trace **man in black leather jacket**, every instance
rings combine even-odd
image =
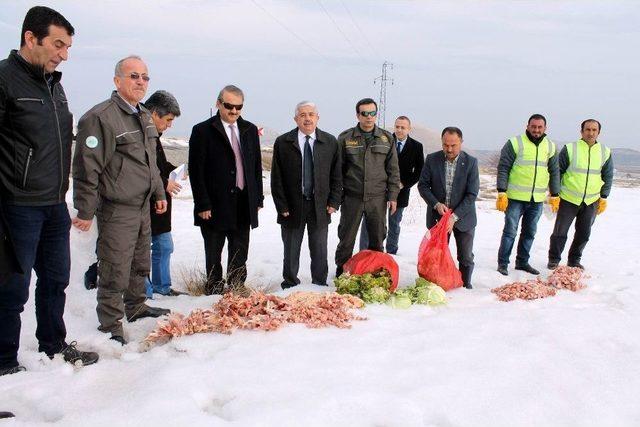
[[[0,61],[0,195],[3,215],[12,238],[17,260],[25,274],[12,274],[0,288],[0,375],[15,373],[25,370],[17,361],[21,325],[20,315],[28,298],[31,270],[35,269],[37,277],[35,299],[39,351],[44,352],[51,358],[59,352],[67,362],[91,364],[99,360],[96,353],[82,352],[66,342],[66,331],[63,318],[65,303],[65,290],[69,281],[70,259],[69,233],[71,222],[64,196],[68,190],[72,136],[72,118],[64,91],[60,83],[61,74],[54,69],[67,58],[74,30],[70,23],[59,13],[52,9],[40,6],[29,9],[23,24],[20,50],[12,51],[7,59]]]

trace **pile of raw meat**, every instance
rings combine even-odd
[[[195,309],[188,317],[178,313],[171,314],[167,320],[160,321],[157,328],[149,334],[145,340],[147,344],[165,342],[174,337],[198,333],[213,332],[229,334],[235,329],[254,329],[268,331],[278,329],[283,323],[302,323],[312,328],[332,326],[349,329],[351,320],[365,320],[365,318],[355,315],[351,309],[364,307],[363,301],[351,295],[341,295],[334,293],[296,292],[284,298],[256,291],[246,298],[229,292],[210,309]]]
[[[544,281],[540,279],[530,280],[523,282],[514,282],[491,290],[495,293],[500,301],[511,301],[517,299],[531,300],[535,299],[544,298],[556,295],[557,290],[564,289],[575,291],[582,289],[586,287],[581,281],[583,277],[583,271],[579,268],[575,267],[561,266],[554,270],[552,274]]]

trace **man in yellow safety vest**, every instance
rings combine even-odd
[[[553,207],[559,204],[558,196],[560,184],[558,161],[555,144],[546,137],[546,118],[538,113],[530,117],[524,134],[510,138],[502,149],[498,167],[497,184],[498,195],[495,208],[505,213],[505,224],[498,253],[498,272],[506,276],[509,259],[515,240],[520,220],[522,217],[522,228],[518,244],[515,265],[516,270],[521,270],[536,275],[540,272],[529,264],[529,256],[537,228],[537,223],[542,213],[542,205],[548,188],[551,196],[550,201]]]
[[[607,198],[612,186],[614,168],[610,149],[597,141],[602,126],[596,119],[588,119],[581,123],[581,139],[562,148],[558,160],[561,179],[560,201],[555,224],[550,240],[548,264],[548,269],[554,269],[558,266],[567,238],[568,231],[575,218],[575,234],[568,255],[568,266],[584,269],[581,262],[582,253],[590,237],[591,229],[597,215],[603,212],[607,206]]]

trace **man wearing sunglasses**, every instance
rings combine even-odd
[[[200,227],[204,241],[207,276],[205,294],[223,294],[225,282],[232,291],[245,292],[244,283],[247,276],[246,264],[248,253],[250,229],[258,227],[258,211],[263,205],[262,162],[257,127],[240,116],[245,98],[242,90],[229,84],[220,91],[216,104],[219,113],[209,119],[194,126],[189,143],[189,175],[194,201],[194,224]],[[226,240],[228,244],[228,257],[226,281],[222,276],[221,254]]]
[[[376,126],[377,105],[372,98],[364,98],[355,105],[358,125],[341,133],[337,139],[342,152],[343,190],[344,194],[338,235],[340,240],[336,252],[336,276],[342,275],[343,265],[352,255],[361,219],[365,221],[369,239],[369,249],[383,252],[383,244],[386,234],[386,215],[388,207],[391,216],[396,212],[398,194],[400,190],[400,178],[397,151],[394,146],[393,136],[387,131]]]
[[[79,120],[73,167],[74,191],[74,205],[79,212],[72,224],[82,231],[89,231],[95,214],[98,224],[98,272],[97,311],[100,331],[111,334],[111,339],[126,345],[122,321],[124,315],[130,323],[144,317],[158,317],[170,311],[145,305],[145,280],[150,270],[150,202],[153,197],[157,215],[164,213],[167,208],[165,191],[156,162],[156,140],[158,134],[150,113],[140,102],[146,94],[149,78],[146,65],[139,56],[129,56],[116,63],[114,81],[116,88],[109,99],[93,107]]]

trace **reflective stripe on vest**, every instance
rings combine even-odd
[[[532,201],[539,202],[543,201],[548,187],[549,182],[548,161],[555,153],[555,146],[550,140],[545,137],[538,146],[531,142],[525,134],[510,139],[513,148],[516,154],[516,158],[511,169],[509,176],[507,192],[508,198],[521,201]]]
[[[601,177],[601,173],[602,167],[610,156],[610,149],[602,144],[598,143],[590,146],[583,140],[580,140],[567,145],[567,152],[569,159],[569,166],[562,176],[560,197],[565,200],[579,206],[583,201],[586,205],[590,205],[600,198],[600,191],[604,183]]]

